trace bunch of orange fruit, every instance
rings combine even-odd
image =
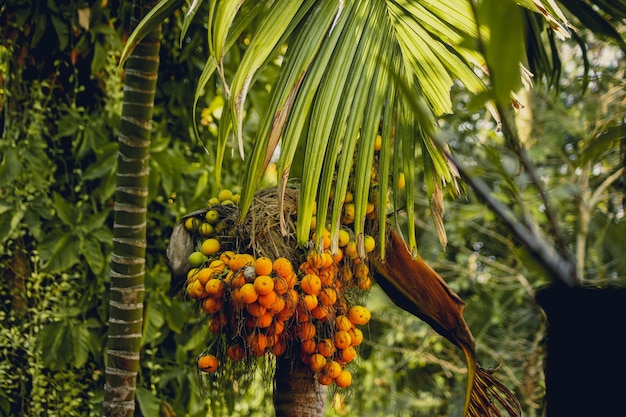
[[[220,237],[230,235],[228,230],[202,234],[202,224],[218,225],[224,222],[215,206],[225,202],[213,200],[203,218],[195,217],[186,220],[187,230],[197,238],[197,249],[189,258],[191,268],[187,273],[186,294],[197,302],[201,309],[208,317],[208,327],[213,335],[226,342],[222,350],[204,354],[199,357],[197,363],[199,369],[207,373],[217,372],[221,360],[240,361],[266,355],[281,355],[289,353],[309,366],[321,384],[345,387],[351,385],[352,377],[347,365],[357,357],[357,350],[363,339],[363,332],[359,327],[368,323],[371,314],[367,308],[359,304],[372,282],[367,264],[356,255],[356,246],[347,229],[342,229],[339,238],[339,249],[333,254],[330,250],[330,237],[328,232],[323,235],[323,248],[302,253],[300,264],[283,256],[276,259],[233,251],[228,239]],[[365,242],[368,250],[373,250],[373,240]]]

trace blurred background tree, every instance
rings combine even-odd
[[[0,227],[2,282],[0,286],[0,414],[9,416],[28,415],[96,416],[101,413],[109,258],[112,238],[112,211],[122,80],[117,64],[129,28],[126,2],[96,1],[70,3],[6,1],[0,7],[2,42],[0,49],[0,130]],[[252,388],[242,392],[235,382],[206,399],[199,386],[194,358],[203,348],[205,329],[199,325],[188,302],[168,297],[169,277],[164,255],[172,225],[184,213],[202,206],[217,190],[214,180],[215,148],[223,104],[219,82],[211,80],[200,98],[196,119],[202,142],[194,136],[192,108],[197,82],[207,58],[205,21],[194,18],[180,45],[183,18],[180,12],[165,20],[152,138],[150,182],[145,312],[137,414],[271,416],[270,391]],[[576,36],[589,51],[584,60],[575,40],[559,44],[564,54],[563,75],[551,90],[538,84],[527,99],[531,127],[525,141],[558,212],[569,244],[587,281],[624,283],[624,231],[624,52],[582,30]],[[542,415],[544,393],[542,372],[544,320],[533,299],[533,291],[547,283],[532,259],[514,241],[509,231],[468,189],[467,198],[446,201],[447,250],[442,252],[425,192],[418,185],[415,204],[418,245],[422,256],[433,261],[435,266],[467,303],[466,318],[479,342],[479,358],[487,365],[500,365],[506,384],[515,388],[527,416]],[[375,287],[369,301],[374,317],[353,390],[333,392],[327,415],[458,415],[462,409],[463,363],[457,352],[423,323],[397,308]],[[491,115],[477,109],[466,90],[457,85],[453,91],[455,114],[440,122],[452,150],[491,186],[497,196],[513,208],[528,211],[544,227],[541,202],[505,146]],[[252,137],[268,102],[268,87],[251,90],[244,129]],[[224,154],[223,188],[238,189],[243,163],[232,151]],[[226,58],[225,72],[234,73],[253,31],[245,31]],[[279,60],[264,68],[256,85],[273,86]],[[258,375],[257,387],[267,383]]]

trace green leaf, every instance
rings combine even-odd
[[[485,0],[480,3],[477,18],[481,25],[481,34],[485,51],[485,56],[496,100],[502,105],[509,106],[511,93],[518,90],[521,84],[520,64],[524,54],[524,31],[521,10],[512,0]]]
[[[73,354],[73,366],[77,368],[82,368],[87,361],[89,356],[92,336],[87,327],[82,323],[71,327]]]
[[[78,214],[75,206],[66,201],[59,193],[55,192],[53,194],[53,199],[54,205],[57,215],[63,223],[71,228],[74,228],[76,224],[78,218]]]
[[[304,14],[311,6],[313,2],[309,0],[294,0],[287,2],[277,2],[273,4],[256,31],[231,83],[230,100],[232,117],[236,137],[238,141],[240,156],[244,158],[243,145],[243,121],[244,105],[249,88],[256,73],[285,38],[290,34]]]
[[[190,25],[198,10],[202,4],[204,0],[192,0],[190,4],[188,4],[183,21],[179,43],[179,47],[182,48],[188,30]]]
[[[157,27],[169,16],[173,13],[173,11],[181,7],[184,1],[185,0],[161,0],[151,9],[132,32],[128,38],[121,55],[120,59],[119,68],[123,67],[125,62],[128,58],[136,46],[138,44],[150,33]]]
[[[159,399],[150,391],[142,387],[137,387],[136,392],[136,397],[139,408],[143,416],[156,416],[160,415],[160,411],[161,403]]]
[[[142,345],[146,345],[161,337],[161,330],[165,323],[165,318],[162,310],[155,307],[153,302],[147,302],[144,304],[145,308],[145,320],[143,328],[142,341]]]
[[[40,243],[39,248],[39,254],[42,260],[44,270],[51,273],[64,271],[79,262],[79,243],[73,233],[65,233],[58,229],[46,234],[45,240]]]
[[[102,250],[101,245],[98,239],[92,236],[90,236],[80,240],[80,252],[84,257],[93,273],[97,275],[103,270],[105,262],[104,256]]]

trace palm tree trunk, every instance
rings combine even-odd
[[[150,138],[155,91],[159,62],[160,26],[138,44],[126,64],[122,118],[118,140],[119,146],[114,214],[113,245],[111,257],[111,280],[109,310],[109,327],[104,406],[104,416],[134,416],[136,378],[139,367],[140,351],[142,332],[146,241],[146,219],[149,172]],[[132,26],[136,25],[148,7],[140,0],[135,0]]]
[[[274,405],[276,413],[276,417],[324,417],[325,413],[325,406],[327,391],[326,386],[320,385],[315,378],[313,373],[308,366],[298,359],[294,360],[288,357],[278,356],[276,362],[276,366],[274,396]]]

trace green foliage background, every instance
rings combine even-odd
[[[65,3],[10,1],[0,7],[1,44],[0,49],[0,130],[0,271],[0,416],[83,416],[100,414],[105,350],[107,293],[116,153],[116,128],[120,117],[122,77],[116,66],[127,31],[128,12],[124,2],[90,1]],[[203,206],[216,191],[213,179],[214,146],[222,103],[217,82],[209,83],[198,107],[206,109],[199,118],[202,144],[193,135],[191,108],[197,81],[207,56],[202,19],[195,19],[180,46],[181,18],[178,14],[165,22],[152,142],[145,313],[141,367],[137,395],[140,415],[192,415],[266,416],[271,414],[271,388],[258,374],[252,389],[243,391],[234,383],[203,396],[193,359],[203,348],[205,330],[187,301],[168,297],[169,277],[164,255],[171,227],[183,213]],[[416,189],[419,249],[468,304],[466,317],[478,341],[479,360],[486,366],[501,366],[506,385],[515,387],[527,416],[542,414],[543,320],[533,301],[533,290],[547,283],[533,262],[513,240],[505,227],[468,192],[464,199],[447,202],[446,223],[450,246],[443,252],[430,219],[430,206],[423,189]],[[616,117],[624,107],[624,63],[618,59],[594,68],[586,96],[580,94],[583,78],[578,67],[572,68],[558,91],[532,90],[533,126],[527,144],[546,182],[572,249],[576,252],[582,206],[623,163],[625,146],[623,118]],[[423,323],[396,308],[376,286],[368,302],[374,316],[352,389],[332,393],[328,415],[388,416],[455,415],[461,413],[465,366],[458,352]],[[488,115],[473,108],[470,94],[459,88],[454,90],[455,115],[442,121],[443,133],[450,135],[450,147],[488,181],[500,199],[537,219],[538,227],[547,228],[535,190],[516,167]],[[584,261],[586,277],[596,282],[623,283],[626,272],[624,261],[624,177],[606,186],[590,212]],[[276,67],[271,65],[258,79],[248,101],[245,135],[254,136],[259,114],[264,110]],[[237,189],[244,162],[228,151],[222,180],[224,187]],[[245,32],[238,46],[228,56],[226,71],[236,68],[249,35]]]

